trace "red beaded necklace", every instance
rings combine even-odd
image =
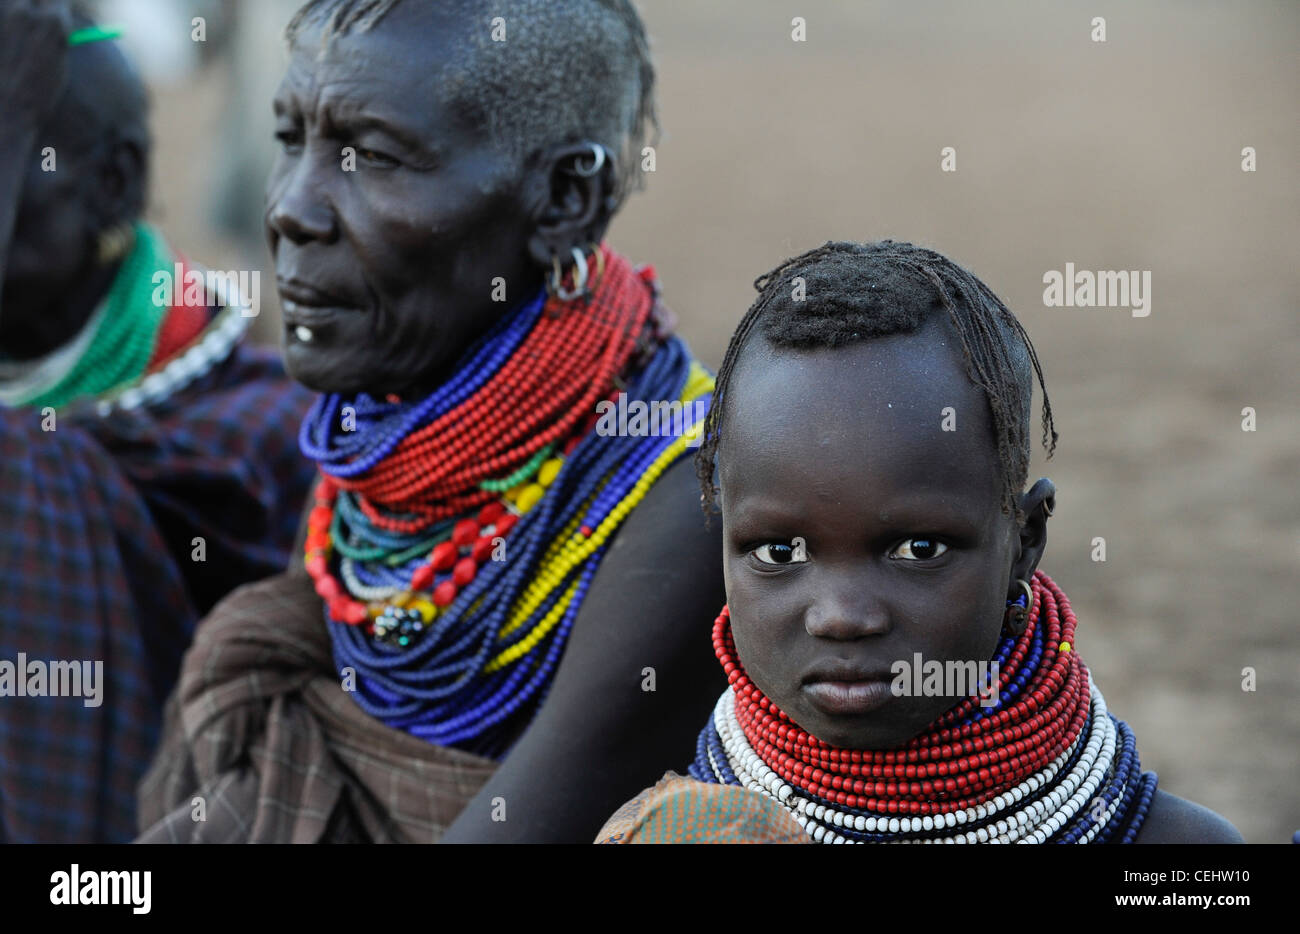
[[[480,487],[481,482],[513,471],[545,446],[570,438],[582,422],[595,420],[595,403],[608,394],[615,378],[627,366],[653,306],[646,292],[654,270],[635,273],[625,259],[601,244],[597,268],[604,266],[589,301],[576,307],[551,296],[543,314],[520,348],[480,390],[455,409],[404,439],[392,454],[359,478],[336,480],[338,487],[362,493],[361,505],[368,518],[382,529],[406,534],[443,519],[464,515],[498,497]]]
[[[734,691],[737,719],[753,751],[784,780],[799,789],[846,807],[900,815],[927,815],[962,810],[986,802],[1045,768],[1069,749],[1084,728],[1089,709],[1088,673],[1072,645],[1077,621],[1063,592],[1041,571],[1033,578],[1034,605],[1026,631],[1018,638],[999,674],[999,689],[1005,693],[1027,663],[1039,624],[1046,625],[1041,658],[1011,704],[975,721],[979,697],[965,699],[901,748],[886,751],[843,749],[827,745],[800,728],[750,681],[737,655],[726,606],[716,620],[713,633],[714,648]]]
[[[322,474],[309,517],[305,565],[333,618],[355,625],[374,617],[365,603],[352,597],[329,569],[330,528],[340,490],[356,491],[359,508],[376,528],[400,534],[416,534],[445,519],[458,518],[449,540],[436,545],[409,581],[412,594],[429,590],[438,571],[452,571],[452,577],[432,588],[430,611],[449,605],[489,558],[497,542],[509,533],[527,504],[520,502],[509,512],[489,481],[511,474],[554,447],[568,453],[597,423],[596,401],[610,395],[618,377],[628,369],[654,311],[652,266],[635,271],[625,258],[601,244],[594,265],[598,271],[586,301],[573,303],[551,296],[532,329],[499,370],[462,403],[406,437],[374,467],[350,479]],[[543,466],[538,479],[544,479],[557,460]]]

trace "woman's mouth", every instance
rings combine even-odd
[[[341,299],[299,281],[282,279],[277,281],[281,299],[283,323],[290,343],[309,343],[328,331],[340,316],[356,310]]]
[[[285,328],[296,340],[306,343],[312,341],[318,331],[325,331],[347,310],[342,308],[301,305],[291,300],[282,299],[282,317]]]

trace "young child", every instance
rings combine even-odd
[[[874,244],[830,243],[784,263],[754,283],[760,294],[729,344],[698,458],[706,506],[720,493],[727,602],[713,629],[715,650],[730,680],[699,740],[689,779],[670,772],[607,821],[598,842],[1242,842],[1236,830],[1219,815],[1156,788],[1156,774],[1141,771],[1133,731],[1111,714],[1074,646],[1076,619],[1062,590],[1039,570],[1056,488],[1044,477],[1023,493],[1030,459],[1032,381],[1043,376],[1032,344],[1011,311],[975,276],[933,251],[884,240]],[[1050,457],[1057,438],[1044,385],[1043,430]]]

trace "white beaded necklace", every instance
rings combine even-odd
[[[363,584],[357,576],[354,559],[345,558],[340,561],[340,569],[347,591],[356,599],[368,602],[381,602],[390,600],[403,592],[402,588],[394,586],[372,586]]]
[[[751,747],[736,716],[734,692],[724,691],[714,710],[714,722],[732,772],[743,786],[772,798],[787,809],[816,843],[855,843],[835,830],[846,827],[860,832],[896,834],[894,843],[1044,843],[1089,805],[1114,765],[1118,732],[1107,711],[1104,698],[1089,676],[1091,714],[1088,733],[1080,735],[1072,746],[1041,771],[984,804],[954,812],[916,817],[899,817],[860,811],[843,811],[805,798],[768,766]],[[1078,842],[1090,843],[1116,811],[1121,801],[1116,797]],[[978,828],[940,838],[907,836],[967,825],[980,823]],[[1081,742],[1085,745],[1079,759],[1057,785],[1052,784]],[[722,771],[710,752],[709,760],[716,778],[722,781]],[[992,817],[1010,812],[990,823]]]
[[[203,338],[175,357],[160,370],[147,376],[136,384],[99,399],[94,410],[101,416],[107,416],[117,409],[129,411],[144,406],[155,405],[206,375],[217,365],[226,360],[247,331],[252,317],[244,313],[249,306],[232,284],[227,283],[219,276],[214,278],[217,299],[224,308],[209,326]]]

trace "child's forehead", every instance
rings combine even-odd
[[[839,471],[870,472],[878,479],[941,478],[957,472],[996,473],[1000,470],[988,399],[966,372],[960,344],[940,329],[870,339],[830,348],[776,347],[764,340],[739,360],[725,402],[728,407],[719,452],[719,465],[725,476],[733,463],[748,474],[760,463],[770,462],[766,474],[796,482],[800,473],[828,463]]]
[[[729,390],[729,412],[743,419],[755,414],[758,405],[768,408],[781,399],[810,413],[834,414],[848,403],[898,405],[909,411],[940,403],[942,407],[965,408],[972,417],[988,417],[988,397],[969,375],[959,338],[941,323],[932,323],[915,332],[876,337],[835,346],[778,346],[760,335],[754,335],[737,362]]]

